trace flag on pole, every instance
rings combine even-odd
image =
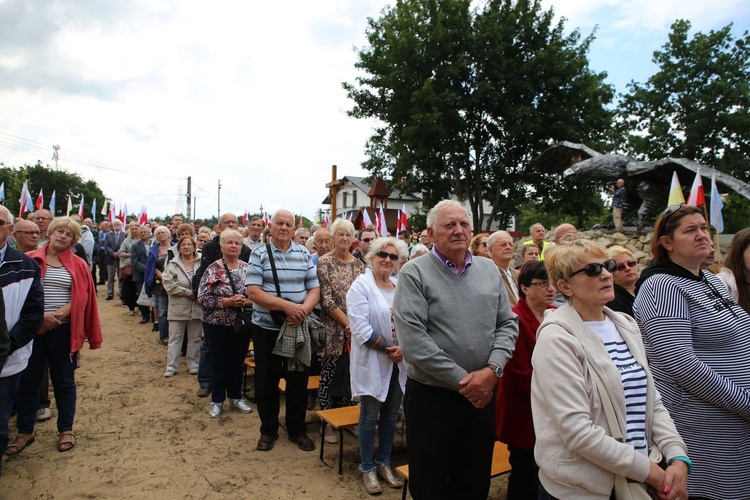
[[[242,220],[242,224],[243,226],[247,223],[248,219],[248,214],[246,209],[245,212],[243,214]]]
[[[95,223],[96,219],[97,212],[96,209],[97,205],[96,202],[96,198],[95,198],[92,204],[92,208],[91,211],[92,215],[92,219]]]
[[[40,189],[40,191],[37,197],[36,201],[35,206],[37,210],[41,210],[43,207],[43,189]]]
[[[105,199],[101,210],[100,215],[106,216],[108,215],[107,204],[107,200]]]
[[[710,210],[710,219],[711,225],[713,225],[717,233],[722,233],[724,228],[722,211],[723,207],[723,202],[719,194],[716,184],[716,177],[713,173],[711,185]]]
[[[128,216],[128,211],[127,204],[124,204],[123,213],[124,217],[122,220],[123,224],[123,228],[125,224]],[[176,231],[176,226],[175,229]]]
[[[369,216],[369,214],[367,208],[363,208],[363,213],[362,228],[360,229],[364,229],[372,225],[372,222]]]
[[[404,203],[402,204],[402,208],[399,212],[399,218],[397,226],[397,236],[399,231],[404,231],[409,229],[408,224],[408,217]]]
[[[0,201],[6,200],[5,199],[5,191],[4,182],[0,184]]]
[[[699,166],[687,201],[687,205],[698,207],[703,206],[707,203],[705,201],[703,183],[700,168]]]
[[[114,202],[110,202],[110,209],[108,213],[108,220],[111,224],[112,223],[116,217],[116,206]]]
[[[24,212],[27,210],[33,210],[33,207],[29,209],[29,202],[31,201],[31,197],[30,193],[28,189],[28,181],[24,181],[24,184],[23,184],[19,201],[20,206],[19,217],[23,217]]]
[[[381,202],[380,207],[380,212],[378,215],[378,224],[380,231],[380,236],[388,236],[388,225],[385,221],[385,213],[383,210],[383,205]]]
[[[270,218],[268,212],[265,212],[264,217],[264,224],[265,226],[269,226],[270,224]]]
[[[118,212],[116,219],[120,220],[124,225],[125,219],[125,215],[123,211],[123,210],[122,206]]]
[[[684,204],[685,201],[680,182],[677,175],[676,170],[673,174],[669,195],[668,202],[668,206]]]
[[[329,215],[330,214],[326,213],[322,222],[323,229],[324,228],[328,228],[329,226]]]
[[[71,197],[69,193],[67,196],[67,203],[66,212],[66,216],[69,216],[72,211],[73,211],[73,207]]]
[[[81,198],[81,200],[79,206],[78,215],[83,219],[85,214],[84,209],[84,196],[82,193]]]
[[[49,209],[52,214],[53,218],[55,215],[56,196],[56,192],[54,189],[50,199],[49,205]]]
[[[147,223],[148,222],[147,209],[145,205],[144,205],[139,215],[138,221],[139,225],[143,225]]]

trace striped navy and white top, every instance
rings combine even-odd
[[[750,468],[750,316],[736,304],[717,277],[704,271],[700,277],[680,276],[663,273],[649,276],[639,289],[634,305],[634,316],[641,329],[652,375],[679,433],[686,443],[694,467],[687,484],[691,496],[724,499],[750,499],[750,483],[747,479]]]
[[[589,321],[584,323],[602,339],[612,361],[620,373],[626,406],[626,432],[624,436],[625,442],[633,446],[635,450],[647,456],[648,452],[648,442],[646,430],[647,377],[644,370],[632,355],[628,347],[611,319],[607,317],[604,321]]]
[[[282,297],[298,304],[304,303],[308,290],[319,287],[316,269],[311,260],[309,252],[305,247],[292,242],[286,253],[270,244],[276,268]],[[261,286],[262,291],[277,297],[273,274],[266,245],[261,245],[253,251],[250,257],[246,280],[246,286]],[[275,324],[268,309],[254,302],[253,307],[253,323],[263,328],[273,330],[279,330],[279,326]]]
[[[44,291],[44,313],[52,313],[71,301],[71,294],[72,278],[68,270],[63,267],[55,267],[47,265],[44,278],[42,280]]]

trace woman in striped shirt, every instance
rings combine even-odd
[[[683,204],[667,207],[657,222],[652,245],[653,261],[639,279],[633,313],[641,329],[649,361],[658,387],[681,435],[688,445],[695,469],[689,480],[690,497],[721,499],[750,499],[750,484],[747,479],[750,468],[750,360],[750,316],[735,302],[717,277],[700,269],[702,263],[712,250],[706,222],[700,209]]]
[[[612,274],[617,266],[603,246],[588,240],[580,240],[574,243],[558,245],[548,251],[544,259],[551,280],[566,298],[566,303],[555,312],[547,314],[537,333],[537,341],[532,359],[531,405],[536,437],[535,456],[539,468],[540,498],[593,498],[608,499],[612,495],[616,476],[647,484],[663,499],[687,499],[686,485],[689,462],[685,445],[679,435],[654,386],[637,326],[633,318],[605,307],[614,297]],[[611,398],[624,441],[614,439],[603,406],[603,397]],[[653,443],[659,448],[670,465],[665,470],[649,460],[648,453]],[[605,396],[597,390],[594,374],[598,375],[606,388]]]

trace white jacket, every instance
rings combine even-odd
[[[371,349],[363,344],[372,336],[374,330],[384,337],[389,345],[393,344],[390,307],[376,285],[371,268],[367,269],[365,274],[359,276],[350,288],[346,298],[348,315],[352,337],[350,359],[350,370],[352,397],[356,400],[363,395],[373,397],[383,403],[387,397],[394,363],[389,359],[386,353]],[[399,382],[403,393],[407,376],[403,360],[399,365]],[[396,284],[396,279],[391,277],[392,282]]]

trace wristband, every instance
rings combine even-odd
[[[668,461],[668,465],[672,465],[672,463],[676,460],[682,461],[683,462],[687,465],[688,469],[688,473],[689,475],[692,471],[692,462],[688,457],[682,456],[676,456],[678,457],[674,457]]]

